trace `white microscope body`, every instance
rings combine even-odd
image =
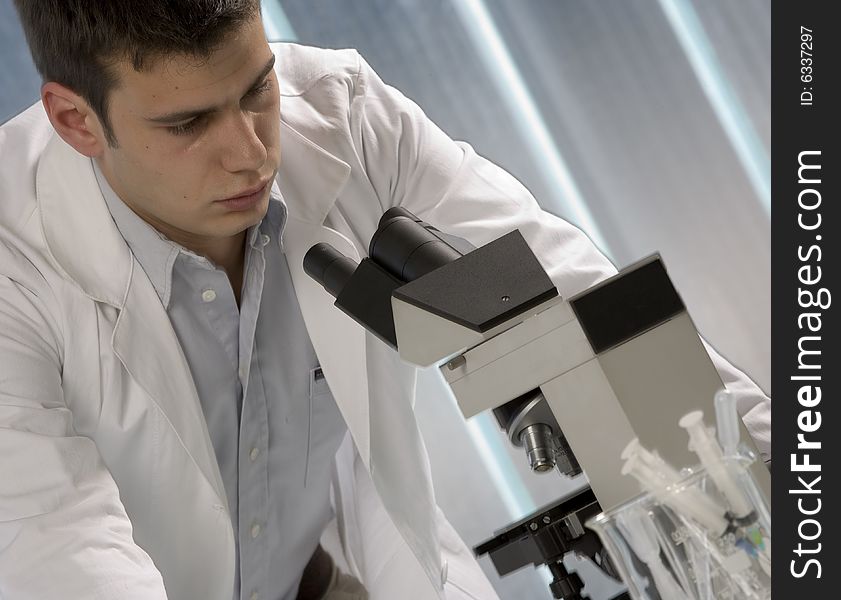
[[[548,565],[555,578],[550,587],[556,598],[580,599],[581,581],[564,569],[563,556],[572,550],[598,560],[602,555],[599,539],[581,525],[586,519],[635,497],[641,491],[635,479],[621,474],[623,448],[634,438],[678,467],[697,463],[677,422],[693,409],[714,414],[713,397],[723,384],[658,255],[649,257],[569,299],[561,297],[520,233],[516,230],[476,249],[435,229],[401,208],[386,211],[370,244],[369,256],[358,265],[323,243],[313,247],[304,259],[305,270],[335,296],[337,306],[397,351],[405,361],[423,367],[437,365],[467,418],[491,409],[510,442],[523,447],[534,472],[556,469],[566,475],[585,474],[591,486],[512,525],[475,549],[478,554],[489,554],[501,576],[530,563]],[[770,474],[760,460],[751,469],[766,497],[770,499]],[[753,446],[744,426],[740,424],[743,443]]]

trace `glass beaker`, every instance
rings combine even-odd
[[[735,516],[729,512],[726,499],[703,468],[694,469],[677,483],[658,490],[642,494],[589,520],[586,525],[597,532],[633,598],[640,600],[720,600],[739,599],[762,600],[771,598],[771,531],[770,512],[763,495],[748,469],[754,457],[740,456],[724,458],[727,469],[753,509],[748,515]],[[710,531],[693,519],[685,504],[697,498],[700,491],[721,511],[727,526],[724,531]]]

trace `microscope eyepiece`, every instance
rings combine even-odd
[[[371,240],[369,247],[369,256],[394,276],[406,282],[410,282],[429,272],[460,258],[462,254],[433,233],[423,222],[409,212],[399,207],[395,207],[386,212],[381,219],[377,230]]]
[[[304,271],[312,278],[326,289],[332,296],[337,297],[358,266],[353,260],[342,254],[328,243],[318,243],[311,248],[304,257],[303,263]]]

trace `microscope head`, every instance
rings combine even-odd
[[[479,248],[436,230],[401,207],[385,212],[370,243],[369,256],[358,265],[326,244],[317,244],[306,254],[304,270],[336,298],[335,305],[396,350],[405,361],[423,367],[444,363],[449,371],[459,365],[458,357],[560,301],[557,290],[520,233],[515,230]],[[581,471],[541,393],[537,390],[511,398],[493,412],[513,445],[524,447],[530,464],[536,472],[551,470],[559,462],[562,472],[571,476]]]
[[[658,255],[649,257],[569,299],[563,299],[517,229],[479,248],[437,230],[400,207],[385,212],[364,259],[358,265],[326,244],[315,245],[304,258],[304,270],[336,298],[335,305],[397,351],[406,362],[423,367],[437,365],[466,418],[490,410],[511,444],[522,447],[532,471],[542,474],[556,470],[567,477],[585,473],[590,486],[514,524],[475,549],[478,554],[488,553],[501,574],[531,563],[548,565],[554,578],[550,586],[556,598],[580,598],[581,582],[563,568],[563,555],[569,551],[584,554],[599,562],[603,552],[594,534],[584,529],[582,523],[605,508],[616,506],[640,493],[635,479],[621,476],[621,450],[634,438],[678,464],[689,465],[696,462],[676,424],[681,416],[693,410],[712,409],[712,399],[722,383]],[[754,475],[770,498],[770,478],[764,466],[755,468]],[[742,440],[750,440],[742,425]]]

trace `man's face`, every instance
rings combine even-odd
[[[260,220],[267,210],[270,187],[280,163],[278,82],[272,67],[274,57],[265,39],[259,16],[230,35],[206,61],[178,55],[155,60],[150,70],[136,72],[128,62],[118,62],[119,85],[109,94],[109,113],[117,148],[107,147],[98,158],[101,169],[118,195],[139,215],[168,237],[189,247],[204,246],[236,235]],[[256,190],[256,194],[240,197]]]

